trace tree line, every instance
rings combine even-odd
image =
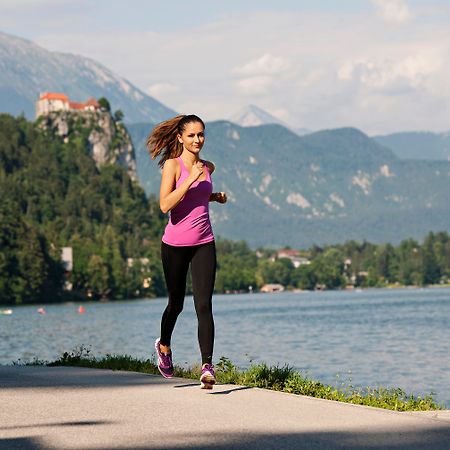
[[[245,291],[251,286],[255,289],[267,283],[278,283],[288,288],[309,290],[318,289],[338,289],[348,287],[383,287],[395,285],[408,286],[422,286],[438,284],[448,284],[450,280],[450,235],[446,232],[430,232],[421,243],[411,238],[404,240],[397,246],[389,244],[375,244],[364,242],[349,241],[343,244],[320,247],[314,246],[307,250],[300,251],[307,263],[296,267],[290,258],[277,258],[274,250],[264,249],[253,251],[243,242],[218,241],[218,270],[216,288],[219,292],[240,290]]]

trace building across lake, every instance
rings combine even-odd
[[[62,93],[45,92],[41,94],[39,99],[36,104],[36,117],[56,111],[96,111],[100,109],[100,106],[97,100],[91,97],[84,103],[74,102],[70,100],[68,96]]]

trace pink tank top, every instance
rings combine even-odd
[[[213,189],[211,178],[207,165],[205,163],[206,173],[206,179],[202,181],[197,181],[192,184],[179,204],[170,211],[169,221],[166,227],[162,240],[166,244],[174,246],[192,246],[210,242],[214,240],[209,214],[209,199]],[[190,175],[180,156],[178,159],[182,173],[176,183],[176,188]]]

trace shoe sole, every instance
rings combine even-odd
[[[163,372],[159,367],[158,365],[158,369],[160,373],[164,378],[168,379],[173,377],[173,375],[168,375]]]
[[[201,382],[201,389],[213,389],[213,387],[216,382],[215,378],[211,376],[207,375],[200,380]]]

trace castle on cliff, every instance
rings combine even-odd
[[[84,103],[79,103],[71,101],[67,95],[60,93],[45,92],[41,94],[39,99],[36,103],[36,117],[47,114],[54,111],[96,111],[100,109],[100,106],[96,99],[91,97]]]

